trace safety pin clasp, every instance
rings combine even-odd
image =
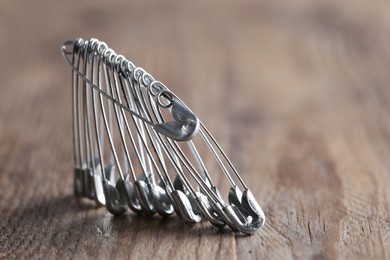
[[[169,108],[171,109],[171,113],[174,120],[157,124],[153,127],[155,131],[164,135],[176,141],[186,141],[190,140],[197,134],[199,130],[200,124],[199,120],[194,113],[170,92],[166,90],[161,90],[156,96],[156,101],[160,107]],[[164,103],[160,100],[164,98],[165,99]]]
[[[233,224],[232,228],[247,234],[251,234],[263,226],[265,222],[265,217],[264,213],[254,197],[252,193],[249,189],[245,189],[243,193],[236,185],[229,190],[228,200],[229,198],[230,206],[224,207],[224,211],[229,218],[232,224]]]
[[[118,183],[115,186],[112,181],[115,168],[113,165],[110,164],[105,167],[104,172],[105,177],[102,182],[103,186],[103,188],[106,200],[106,206],[109,212],[113,214],[114,215],[120,215],[124,214],[127,210],[127,206],[125,198],[123,198],[122,194],[118,191],[118,186],[122,184]]]
[[[116,185],[121,196],[125,198],[130,209],[135,212],[137,213],[141,213],[142,211],[140,203],[137,197],[137,195],[135,191],[134,185],[129,179],[129,175],[126,174],[123,180],[119,178]]]

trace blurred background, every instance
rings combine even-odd
[[[88,239],[94,238],[94,224],[100,228],[103,211],[80,213],[73,203],[72,190],[71,76],[70,67],[61,56],[60,47],[63,42],[77,38],[98,38],[161,81],[183,99],[215,135],[250,186],[266,213],[269,221],[263,231],[245,242],[223,235],[222,249],[211,242],[208,246],[195,239],[183,243],[193,244],[200,243],[201,252],[213,252],[214,256],[232,255],[247,256],[255,252],[264,257],[307,256],[328,250],[329,256],[340,250],[322,241],[336,241],[340,236],[336,231],[346,223],[345,213],[350,209],[340,205],[349,198],[366,198],[367,202],[350,206],[356,211],[369,206],[374,199],[382,210],[387,201],[383,197],[377,198],[375,194],[388,194],[386,187],[390,177],[382,170],[374,171],[373,164],[388,161],[390,86],[390,1],[317,0],[277,1],[260,0],[228,1],[128,1],[56,1],[40,0],[34,1],[0,0],[0,252],[0,256],[37,254],[53,256],[65,249],[82,256],[96,254],[94,245],[89,244]],[[309,244],[316,231],[307,235],[307,220],[317,215],[319,204],[330,209],[320,217],[329,223],[331,232],[320,236],[310,251],[296,250]],[[107,245],[101,254],[113,252],[111,239],[94,242]],[[371,158],[358,152],[366,148],[374,154]],[[131,215],[121,227],[130,226],[135,216]],[[112,232],[120,238],[123,234],[114,227]],[[182,225],[168,224],[174,230],[180,230]],[[187,253],[183,248],[176,253],[185,257]],[[300,241],[294,249],[289,240]],[[152,227],[159,229],[160,223],[154,223]],[[136,245],[134,250],[143,245],[133,241]],[[138,220],[138,225],[150,225]],[[296,229],[291,235],[288,227]],[[27,237],[26,232],[36,237]]]

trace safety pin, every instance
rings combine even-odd
[[[72,68],[73,125],[74,139],[75,181],[75,193],[81,196],[93,198],[98,202],[106,204],[108,210],[114,214],[123,214],[128,206],[136,212],[150,214],[157,212],[163,216],[171,214],[173,210],[188,223],[200,222],[202,215],[215,226],[221,227],[227,224],[231,229],[249,234],[254,232],[264,225],[264,214],[261,208],[229,159],[209,131],[190,109],[182,101],[160,82],[156,81],[144,69],[137,67],[122,56],[117,54],[104,43],[96,39],[87,41],[79,40],[66,42],[62,47],[62,54]],[[208,170],[192,139],[199,135],[212,154],[220,169],[231,185],[227,195],[228,203],[224,201],[213,182]],[[137,176],[130,157],[129,148],[133,150],[142,171]],[[178,144],[186,142],[197,166],[196,168]],[[104,150],[105,136],[108,141],[109,147],[108,164],[104,164],[105,158]],[[116,128],[122,144],[115,146],[113,136]],[[163,116],[162,109],[168,109],[173,119],[167,121]],[[173,181],[168,173],[168,166],[173,168],[176,175]],[[199,186],[197,191],[192,185],[189,176]],[[130,112],[132,130],[125,114]],[[92,104],[93,124],[89,123]],[[123,157],[123,166],[118,158],[120,152]],[[160,178],[160,184],[156,183],[155,176]],[[116,171],[119,175],[119,180],[115,180]],[[244,189],[242,193],[238,184]]]

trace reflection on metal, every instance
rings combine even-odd
[[[117,54],[104,43],[96,39],[84,40],[79,39],[63,43],[62,54],[72,68],[73,119],[75,175],[74,182],[75,192],[77,196],[93,199],[100,205],[106,205],[107,210],[116,216],[126,212],[128,208],[139,214],[168,216],[175,212],[187,223],[198,223],[204,217],[214,226],[219,227],[229,226],[231,230],[251,234],[263,226],[265,218],[262,210],[252,194],[228,158],[214,138],[193,112],[172,92],[163,84],[155,79],[143,69],[136,66],[121,55]],[[225,201],[211,177],[225,180],[231,187]],[[200,156],[207,152],[209,156]]]

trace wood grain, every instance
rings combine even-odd
[[[0,1],[0,258],[89,258],[174,259],[389,259],[390,255],[390,29],[390,3],[380,0],[361,2],[346,0],[250,1],[119,1],[16,1]],[[250,237],[213,229],[207,222],[192,227],[186,226],[175,216],[165,219],[158,217],[146,218],[130,212],[121,217],[114,217],[88,201],[77,201],[72,194],[72,147],[70,97],[70,69],[60,55],[60,43],[78,37],[95,37],[108,42],[110,46],[150,72],[182,97],[216,136],[237,167],[264,209],[267,219],[265,227]]]

